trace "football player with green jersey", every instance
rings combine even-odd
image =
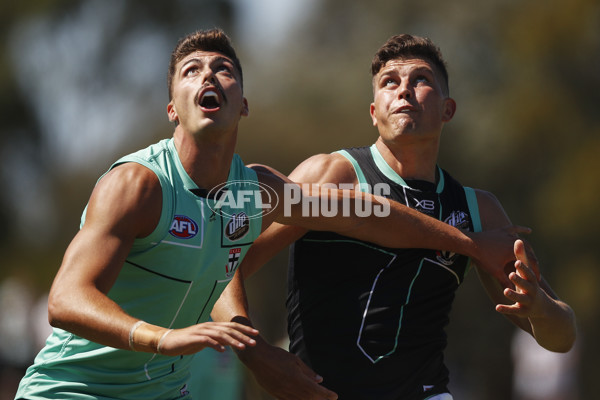
[[[249,113],[248,103],[243,94],[242,68],[228,37],[219,28],[191,34],[180,40],[172,54],[168,73],[169,101],[167,108],[168,119],[176,124],[172,137],[119,160],[98,180],[87,205],[80,229],[68,247],[49,294],[49,320],[54,329],[47,342],[22,380],[17,393],[18,399],[154,399],[193,398],[188,386],[190,357],[208,347],[222,352],[227,345],[239,350],[255,345],[258,331],[242,323],[208,321],[212,306],[233,276],[258,234],[274,222],[299,225],[307,229],[335,231],[390,247],[421,247],[454,251],[483,261],[492,258],[503,263],[512,260],[511,244],[516,233],[528,230],[520,227],[509,227],[485,234],[468,234],[382,197],[340,190],[303,189],[273,169],[263,166],[246,167],[234,152],[240,118]],[[289,187],[299,189],[302,200],[318,199],[320,203],[385,206],[386,218],[375,215],[304,215],[302,201],[285,202]],[[336,394],[320,385],[320,378],[310,370],[298,393],[329,399],[337,398]]]

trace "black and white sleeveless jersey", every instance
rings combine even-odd
[[[288,330],[291,342],[290,349],[325,379],[323,385],[338,393],[341,400],[425,399],[433,394],[447,392],[448,371],[442,358],[447,341],[445,331],[456,290],[463,280],[469,264],[468,257],[448,252],[419,249],[390,249],[329,232],[311,231],[291,246],[288,282]],[[389,185],[389,198],[457,227],[474,231],[480,231],[479,214],[474,190],[463,187],[446,172],[438,167],[438,182],[405,181],[388,165],[374,145],[370,147],[354,148],[340,151],[354,166],[359,182],[363,188],[372,189],[378,184]]]

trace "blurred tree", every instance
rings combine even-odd
[[[170,50],[179,37],[193,30],[218,25],[227,30],[232,29],[235,10],[230,0],[165,2],[161,1],[40,0],[24,3],[2,3],[0,35],[0,103],[4,117],[0,145],[4,166],[0,175],[0,221],[4,227],[0,247],[7,256],[0,278],[16,272],[30,274],[29,279],[39,289],[47,288],[59,264],[65,247],[77,228],[79,216],[74,210],[82,210],[95,181],[112,159],[170,131],[163,113],[166,102],[166,71]]]
[[[21,274],[39,289],[46,290],[59,264],[66,245],[77,229],[79,216],[96,179],[115,157],[170,134],[163,109],[167,101],[165,77],[169,53],[177,38],[195,29],[222,26],[232,37],[243,63],[251,114],[242,123],[238,149],[246,162],[265,162],[287,173],[307,156],[348,146],[369,144],[377,137],[367,112],[371,100],[370,61],[374,52],[390,35],[405,32],[431,37],[441,48],[449,64],[451,92],[458,102],[457,115],[445,129],[440,163],[468,185],[494,191],[516,223],[533,226],[535,234],[531,238],[549,280],[563,298],[573,304],[586,337],[594,338],[600,331],[597,287],[600,277],[594,252],[599,215],[594,206],[600,196],[598,159],[600,126],[600,9],[597,0],[456,1],[440,2],[312,0],[304,2],[303,21],[278,40],[269,40],[270,31],[255,36],[242,29],[251,11],[267,19],[273,5],[242,0],[196,1],[33,0],[28,2],[4,2],[0,7],[0,109],[3,114],[0,139],[3,167],[0,173],[0,251],[3,257],[0,279],[10,274]],[[449,334],[448,356],[457,385],[464,382],[469,390],[459,398],[507,399],[510,395],[509,325],[495,313],[472,273],[458,295]],[[249,283],[259,320],[272,341],[284,336],[285,255],[281,256]],[[583,398],[591,397],[594,368],[583,368]],[[598,344],[587,341],[584,363],[591,366],[598,352]],[[76,150],[53,146],[69,142]],[[502,367],[491,371],[489,358]],[[264,287],[271,287],[271,297],[264,297]]]
[[[276,166],[288,171],[310,154],[331,151],[341,147],[371,143],[376,136],[367,113],[371,95],[369,68],[371,54],[392,34],[405,32],[431,37],[441,48],[449,64],[451,92],[458,102],[457,116],[445,129],[440,162],[467,185],[491,190],[499,197],[514,222],[534,227],[531,239],[540,258],[545,275],[563,298],[572,304],[588,337],[598,334],[598,296],[591,288],[600,282],[593,253],[600,214],[593,209],[600,195],[600,169],[594,152],[598,150],[599,114],[600,8],[595,0],[510,2],[465,0],[458,2],[348,2],[340,0],[325,0],[318,3],[312,18],[294,34],[283,65],[285,79],[279,85],[279,95],[269,105],[269,115],[261,110],[252,123],[273,128],[261,135],[272,141],[273,151],[266,154]],[[512,326],[497,314],[472,273],[458,296],[449,332],[451,339],[448,353],[461,398],[510,399],[511,369],[509,354]],[[599,354],[596,344],[586,343],[592,351],[586,354],[591,358]],[[278,151],[282,136],[286,138],[288,151]],[[593,378],[583,376],[584,386],[592,387]],[[592,394],[582,390],[584,398]]]

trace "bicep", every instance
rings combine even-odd
[[[483,230],[489,230],[501,228],[511,224],[510,219],[497,198],[492,193],[480,190],[476,190],[476,193],[480,216]]]
[[[288,225],[305,225],[305,232],[310,229],[314,229],[322,225],[327,220],[317,221],[306,217],[306,211],[304,197],[312,197],[319,196],[320,189],[312,190],[317,188],[342,189],[348,190],[348,184],[355,185],[357,180],[352,164],[340,154],[334,153],[330,154],[319,154],[311,157],[299,164],[283,181],[280,190],[283,196],[284,201],[280,203],[279,212],[273,213],[272,221]]]
[[[301,208],[300,204],[290,204],[292,190],[286,191],[285,185],[294,185],[294,195],[298,194],[302,184],[347,183],[354,183],[355,176],[351,164],[339,154],[318,154],[307,159],[297,166],[288,177],[269,167],[261,165],[255,165],[251,166],[257,173],[260,182],[274,189],[278,194],[280,200],[275,211],[263,216],[263,232],[251,247],[242,264],[245,277],[248,277],[278,253],[307,233],[307,228],[292,224],[304,219],[290,218],[286,213],[291,210],[285,206]]]

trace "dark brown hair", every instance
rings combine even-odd
[[[170,101],[172,98],[172,84],[173,78],[176,72],[176,66],[183,58],[196,51],[207,51],[220,53],[231,59],[239,73],[240,77],[240,82],[243,88],[243,79],[242,68],[239,60],[228,36],[221,29],[216,28],[207,30],[201,30],[191,33],[179,40],[172,53],[169,65],[167,80],[169,96]]]
[[[418,58],[423,59],[433,64],[440,74],[442,79],[442,89],[446,95],[449,95],[449,79],[446,64],[440,50],[430,39],[406,34],[400,34],[391,37],[379,48],[372,60],[371,69],[372,76],[375,76],[388,61],[396,59]]]

